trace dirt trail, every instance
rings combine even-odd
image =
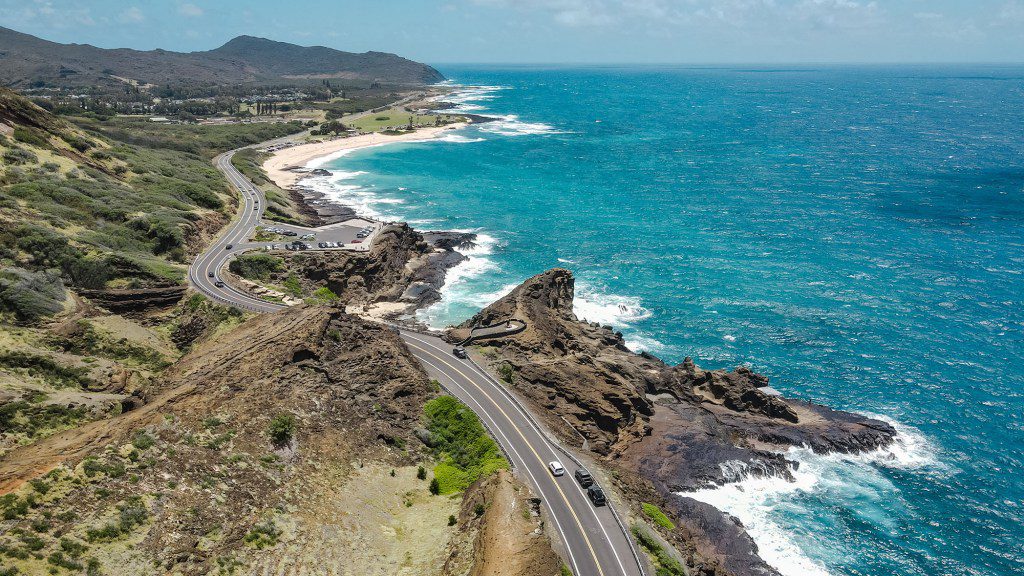
[[[508,472],[503,470],[489,480],[484,488],[485,510],[474,553],[474,567],[469,576],[541,576],[558,574],[562,562],[553,551],[549,540],[542,531],[542,525],[532,494]]]

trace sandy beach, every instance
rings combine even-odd
[[[352,150],[398,142],[428,141],[439,137],[445,133],[466,126],[465,122],[446,126],[421,128],[412,133],[397,135],[386,135],[378,133],[367,134],[299,145],[279,150],[264,162],[263,167],[270,179],[282,188],[288,189],[296,184],[305,174],[293,170],[304,167],[313,160],[347,150]]]

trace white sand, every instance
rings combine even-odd
[[[426,141],[439,137],[445,132],[463,127],[464,123],[445,126],[420,128],[414,132],[398,135],[387,135],[375,133],[304,144],[278,150],[264,162],[263,167],[270,179],[280,187],[287,189],[295,185],[306,174],[293,171],[294,168],[304,167],[313,160],[334,154],[341,151],[352,150],[398,142]]]

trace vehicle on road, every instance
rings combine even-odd
[[[233,248],[233,244],[227,244],[225,247],[226,250],[229,250]]]
[[[586,470],[581,468],[575,471],[574,476],[577,482],[584,488],[588,488],[594,484],[594,480],[590,473]]]
[[[602,489],[594,483],[587,490],[587,496],[595,506],[603,506],[607,503],[606,497]]]
[[[213,278],[215,274],[214,273],[213,271],[209,271],[208,273],[208,277]]]
[[[216,281],[215,284],[215,286],[219,288],[223,288],[225,285],[223,281]]]
[[[547,464],[553,476],[559,477],[564,475],[565,471],[564,467],[557,461],[552,461]]]
[[[462,345],[454,347],[452,352],[454,356],[465,360],[468,356],[466,350]]]

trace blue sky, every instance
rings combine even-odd
[[[971,62],[1024,62],[1024,0],[385,0],[367,1],[329,0],[0,0],[0,25],[61,42],[88,43],[103,47],[160,48],[189,51],[211,49],[237,35],[248,34],[307,45],[318,44],[351,51],[383,50],[432,63],[584,63]]]

